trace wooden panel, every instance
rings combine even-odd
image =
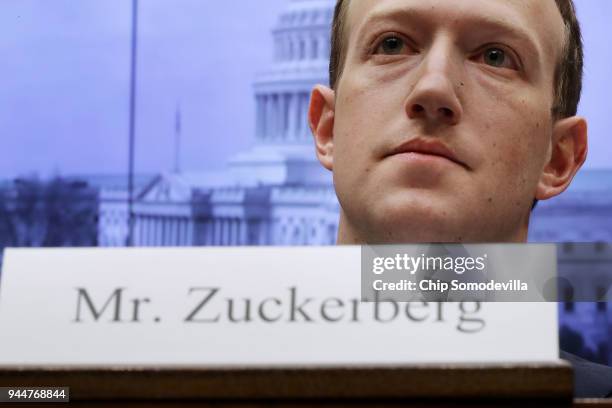
[[[156,369],[152,368],[113,369],[45,367],[37,368],[0,367],[0,384],[7,386],[70,386],[72,401],[113,401],[134,402],[136,406],[148,406],[152,401],[165,402],[162,406],[171,406],[180,400],[183,404],[190,401],[197,406],[210,406],[217,405],[242,407],[269,406],[344,406],[365,404],[369,406],[399,406],[407,401],[428,406],[435,401],[454,405],[459,402],[480,401],[480,406],[486,406],[486,401],[495,401],[498,406],[502,401],[517,400],[536,402],[541,405],[571,405],[573,380],[571,367],[565,362],[556,364],[534,365],[445,365],[306,368],[237,368],[219,369],[173,368]]]

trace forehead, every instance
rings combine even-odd
[[[426,25],[433,27],[463,29],[474,31],[481,27],[491,28],[497,25],[501,28],[511,29],[532,39],[541,53],[553,51],[556,57],[560,56],[565,39],[564,23],[555,0],[392,0],[344,0],[348,2],[346,31],[349,35],[349,42],[359,32],[382,21],[400,16],[412,16],[411,21],[419,21],[419,25]]]

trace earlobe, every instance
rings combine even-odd
[[[550,158],[545,165],[537,187],[536,195],[536,199],[541,200],[545,200],[553,197],[563,192],[570,184],[573,178],[586,159],[587,153],[587,124],[585,119],[577,116],[572,117],[560,120],[554,125]]]
[[[335,111],[335,92],[331,89],[322,85],[318,85],[312,90],[308,115],[309,125],[314,138],[317,156],[321,164],[328,170],[333,170],[333,134]]]

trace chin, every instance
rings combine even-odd
[[[522,213],[497,206],[479,206],[477,202],[461,200],[459,195],[429,190],[413,190],[390,191],[381,192],[378,197],[353,197],[344,208],[347,222],[354,231],[357,238],[352,241],[373,244],[412,243],[428,242],[467,243],[506,242],[526,242],[528,219],[524,219]]]
[[[415,202],[401,203],[396,202],[391,205],[383,205],[369,212],[366,235],[372,243],[407,243],[430,242],[463,242],[466,238],[466,227],[468,223],[456,218],[458,214],[456,210],[440,206],[426,205],[419,205]]]

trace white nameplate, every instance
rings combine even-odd
[[[555,303],[360,303],[360,247],[263,248],[118,249],[7,249],[0,284],[0,365],[52,365],[257,366],[443,363],[545,362],[558,360],[557,314]]]

